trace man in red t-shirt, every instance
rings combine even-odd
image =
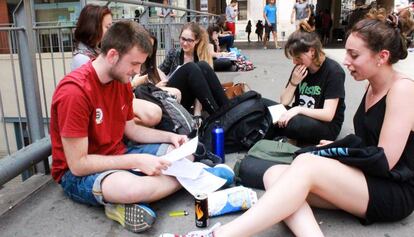
[[[177,147],[186,141],[187,137],[182,135],[157,130],[137,125],[133,122],[132,101],[133,97],[129,79],[133,75],[139,73],[141,65],[152,51],[149,35],[145,29],[132,21],[122,21],[114,24],[106,33],[101,44],[101,53],[95,60],[84,65],[66,76],[57,87],[52,100],[50,129],[52,144],[52,176],[62,187],[65,193],[75,201],[93,205],[105,205],[105,212],[108,217],[119,222],[130,231],[139,232],[150,228],[155,219],[155,214],[148,206],[135,203],[146,203],[158,200],[176,191],[181,187],[175,178],[160,173],[170,165],[169,161],[156,157],[164,154],[173,147]],[[124,135],[132,141],[149,144],[127,148],[122,141]],[[141,176],[133,169],[138,169],[147,176]],[[109,203],[125,203],[115,205]]]

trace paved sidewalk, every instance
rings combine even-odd
[[[194,222],[194,200],[185,190],[181,191],[162,201],[152,204],[153,209],[157,212],[158,218],[153,228],[142,234],[136,235],[125,230],[118,224],[106,218],[102,207],[89,207],[75,203],[67,198],[58,185],[51,181],[20,205],[0,217],[0,230],[1,236],[121,236],[157,236],[164,232],[184,233],[196,229]],[[285,58],[282,50],[243,49],[242,52],[248,56],[258,68],[250,72],[220,73],[219,77],[223,81],[247,82],[251,88],[260,92],[265,97],[276,100],[287,80],[293,67],[290,61]],[[385,236],[412,237],[414,230],[414,215],[396,223],[386,224],[375,224],[367,227],[360,225],[357,219],[343,212],[316,210],[315,215],[322,229],[326,236]],[[346,103],[347,107],[344,127],[342,131],[341,136],[352,132],[352,117],[359,103],[364,91],[365,82],[355,82],[347,72],[346,83]],[[281,236],[293,236],[283,224],[277,224],[270,229],[258,235],[262,237]],[[212,225],[217,222],[227,223],[240,214],[235,214],[210,219]],[[191,215],[184,217],[169,217],[168,212],[175,210],[187,210]],[[238,153],[225,156],[228,163],[231,167],[237,159],[243,157],[245,153]],[[342,60],[344,52],[340,50],[327,50],[329,56],[337,60]],[[408,69],[408,63],[403,65],[404,71]],[[258,195],[262,195],[263,191],[258,191]],[[409,63],[412,68],[413,63]]]

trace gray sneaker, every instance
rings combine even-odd
[[[142,232],[148,229],[152,226],[156,219],[156,215],[152,209],[145,205],[141,204],[109,204],[105,206],[105,213],[108,218],[116,221],[122,225],[123,227],[132,232],[137,233]]]

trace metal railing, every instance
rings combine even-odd
[[[0,117],[1,121],[0,130],[0,186],[41,161],[45,167],[37,167],[38,171],[47,173],[49,169],[49,157],[51,153],[50,139],[48,137],[51,98],[58,83],[70,70],[71,57],[74,49],[73,38],[74,22],[65,23],[57,22],[39,22],[35,24],[30,20],[32,0],[22,0],[19,5],[20,10],[14,12],[16,25],[6,24],[0,25],[0,65],[2,78],[0,86]],[[181,22],[165,23],[154,23],[142,16],[140,21],[158,40],[157,62],[161,63],[167,50],[178,45],[178,37],[181,27],[187,20],[196,21],[205,26],[210,22],[215,21],[216,15],[175,7],[168,6],[174,10],[187,12],[178,20]],[[166,7],[160,4],[133,0],[120,0],[119,2],[140,5],[147,7]],[[28,177],[30,173],[23,176]]]

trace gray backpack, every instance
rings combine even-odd
[[[171,95],[166,91],[164,91],[157,87],[149,83],[144,85],[138,86],[135,90],[135,94],[136,98],[143,99],[154,103],[158,105],[162,110],[162,118],[159,124],[154,127],[157,129],[173,132],[179,134],[188,135],[192,132],[196,130],[196,123],[191,114]]]
[[[173,132],[180,134],[184,134],[188,135],[196,128],[196,124],[191,114],[179,103],[178,103],[176,99],[171,96],[168,92],[160,90],[161,91],[155,91],[151,94],[158,99],[159,99],[163,106],[163,113],[167,113],[171,119],[174,125]]]

